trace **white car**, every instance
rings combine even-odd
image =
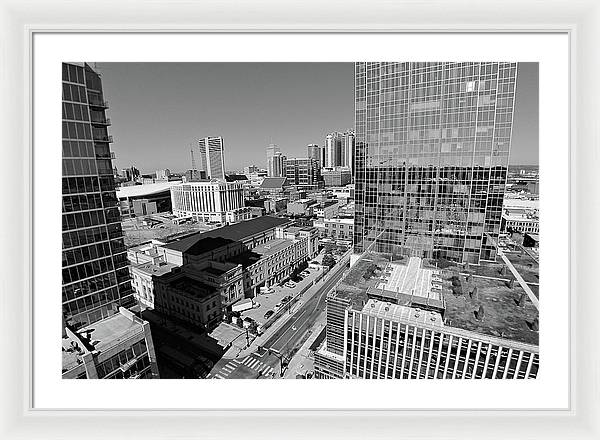
[[[289,281],[285,283],[285,286],[289,288],[294,288],[296,285],[296,283]]]

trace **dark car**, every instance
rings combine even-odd
[[[267,311],[264,315],[264,318],[267,319],[271,317],[274,313],[274,311],[272,310]]]

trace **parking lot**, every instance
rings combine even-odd
[[[254,300],[257,305],[257,307],[242,312],[242,318],[249,317],[256,321],[261,326],[266,320],[265,315],[270,309],[274,312],[277,310],[276,305],[282,303],[283,298],[288,296],[292,297],[296,295],[305,287],[310,284],[314,280],[319,277],[322,271],[321,269],[314,269],[307,269],[309,274],[300,281],[296,283],[296,286],[292,288],[284,286],[274,285],[272,293],[258,295]],[[297,303],[292,306],[292,310],[300,305]]]

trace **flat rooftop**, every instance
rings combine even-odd
[[[387,263],[383,269],[383,274],[381,278],[381,282],[377,284],[377,289],[384,290],[394,293],[420,297],[437,301],[441,301],[441,283],[435,283],[440,288],[432,289],[432,279],[434,272],[438,272],[431,269],[421,268],[421,259],[416,257],[411,257],[407,265],[401,264]]]
[[[265,256],[272,255],[288,247],[293,244],[292,240],[280,238],[276,238],[264,243],[252,249],[252,252]]]
[[[173,185],[180,184],[182,181],[167,181],[163,182],[160,182],[149,184],[126,186],[121,187],[116,190],[116,194],[117,198],[136,198],[146,196],[156,195],[164,192],[165,194],[170,196],[170,189]]]
[[[534,322],[539,316],[537,308],[532,304],[521,287],[515,281],[512,290],[504,279],[509,279],[510,275],[500,275],[497,270],[502,264],[493,262],[494,267],[486,277],[472,276],[466,278],[463,267],[456,265],[440,270],[438,275],[434,266],[417,258],[413,260],[405,257],[390,263],[388,255],[369,253],[350,268],[336,289],[335,295],[348,301],[353,309],[363,311],[370,300],[378,300],[383,304],[387,303],[425,310],[439,311],[445,326],[538,346],[539,338]],[[452,280],[456,277],[461,280],[462,294],[455,294],[452,289]],[[431,276],[430,286],[442,284],[442,289],[428,289],[426,279]],[[479,316],[480,307],[483,307],[483,316]]]
[[[170,283],[170,287],[179,291],[193,298],[201,300],[213,296],[215,293],[215,289],[208,285],[204,283],[188,276],[184,276]]]
[[[151,263],[143,263],[143,264],[132,266],[136,269],[146,274],[157,276],[161,276],[165,274],[170,272],[174,267],[178,267],[177,265],[170,263],[153,264]]]
[[[63,351],[63,369],[69,370],[75,367],[80,363],[81,355],[88,351],[94,351],[103,352],[115,346],[137,334],[143,333],[142,320],[128,311],[124,311],[115,314],[109,317],[86,326],[75,331],[76,339],[70,336],[62,339]],[[79,352],[74,349],[71,343],[76,344],[82,350]]]
[[[389,319],[406,321],[443,327],[443,319],[440,313],[418,309],[401,305],[391,304],[373,299],[369,299],[363,308],[362,312],[371,316],[379,317]]]
[[[241,264],[245,268],[255,263],[261,259],[262,255],[252,251],[248,251],[241,254],[227,258],[227,262],[235,264]]]

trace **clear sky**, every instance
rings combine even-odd
[[[113,124],[109,129],[114,138],[112,149],[117,157],[113,164],[119,169],[134,165],[144,173],[149,173],[166,167],[175,172],[191,168],[190,145],[204,136],[223,136],[225,147],[225,165],[227,170],[235,170],[251,164],[266,167],[266,145],[275,142],[288,157],[306,157],[306,144],[315,143],[322,145],[327,133],[352,128],[354,115],[354,69],[352,63],[95,63],[96,68],[102,76],[105,97],[111,105],[107,113]],[[519,66],[511,164],[538,164],[538,63],[526,63]]]

